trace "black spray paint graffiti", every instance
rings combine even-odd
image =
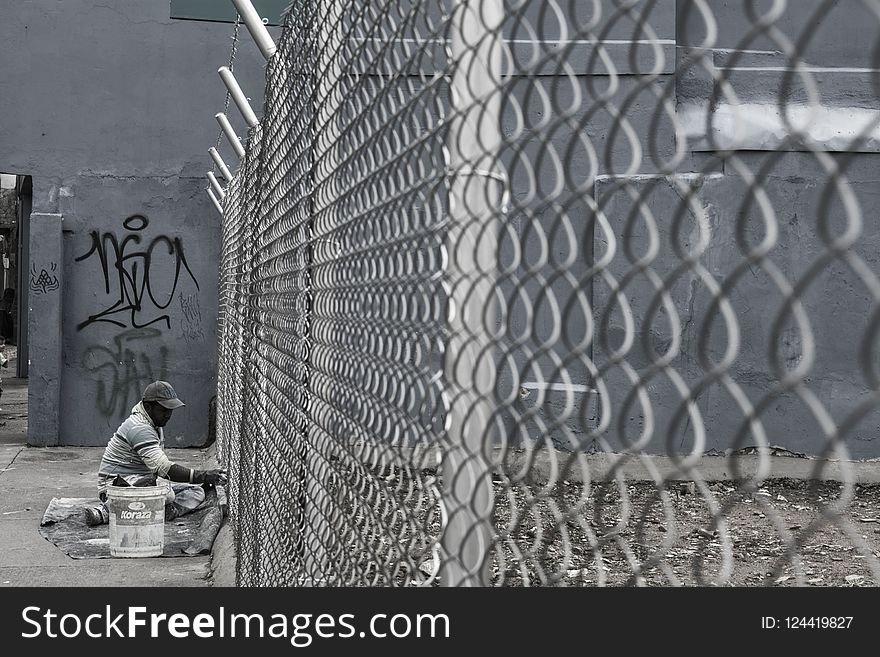
[[[123,221],[123,227],[130,232],[120,242],[114,234],[108,232],[100,235],[98,231],[90,231],[92,244],[88,252],[76,258],[77,263],[95,255],[99,258],[103,272],[106,294],[118,296],[113,304],[77,325],[78,332],[92,323],[105,322],[124,328],[129,326],[119,319],[120,314],[130,312],[130,325],[134,328],[143,328],[162,321],[170,330],[170,316],[166,314],[142,318],[152,310],[165,310],[171,303],[184,269],[199,290],[199,284],[187,263],[181,239],[162,236],[156,237],[142,250],[131,250],[142,243],[140,232],[148,226],[149,220],[141,215],[134,215]],[[158,264],[159,256],[167,255],[171,261]],[[164,286],[164,291],[155,287],[170,279]],[[173,276],[160,275],[173,271]]]
[[[204,340],[204,335],[199,302],[197,294],[187,295],[180,293],[179,298],[183,316],[182,328],[185,341],[190,342],[194,342]]]
[[[126,415],[140,398],[145,386],[156,379],[167,380],[168,372],[168,349],[159,342],[145,345],[138,343],[161,339],[161,330],[154,328],[142,328],[123,331],[113,338],[113,346],[95,345],[86,350],[82,359],[82,365],[87,372],[97,375],[96,394],[96,405],[99,412],[106,417]]]
[[[35,265],[31,265],[31,269],[30,290],[37,294],[45,294],[50,291],[53,291],[59,288],[59,282],[56,276],[49,273],[46,268],[42,268],[38,274]],[[51,262],[48,268],[53,272],[57,270],[57,263]]]

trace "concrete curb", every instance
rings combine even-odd
[[[235,549],[234,536],[230,524],[225,520],[215,539],[212,549],[207,578],[213,587],[236,587],[236,575],[237,555]]]
[[[236,587],[237,556],[235,548],[234,535],[227,515],[224,520],[213,543],[208,568],[207,579],[213,587]],[[205,470],[220,467],[217,457],[217,451],[216,442],[205,448],[204,455]]]

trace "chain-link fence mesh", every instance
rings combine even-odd
[[[880,584],[877,495],[870,483],[880,458],[877,361],[878,241],[880,3],[867,1],[553,0],[363,0],[298,0],[292,6],[267,74],[264,114],[224,199],[217,432],[220,457],[229,470],[240,585],[389,585],[844,584],[822,569],[844,561],[848,583]]]

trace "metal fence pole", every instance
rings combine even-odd
[[[446,347],[444,368],[448,389],[448,448],[442,464],[443,502],[448,517],[441,540],[446,555],[441,568],[441,583],[447,586],[486,586],[489,582],[493,500],[489,454],[492,447],[491,421],[496,373],[492,339],[484,322],[494,322],[494,291],[497,245],[496,217],[501,208],[502,186],[494,169],[501,138],[499,117],[501,52],[497,32],[503,17],[502,0],[461,0],[456,3],[450,26],[449,54],[453,69],[451,80],[451,122],[446,151],[450,213],[446,242],[448,257],[446,280],[449,292],[449,339]]]
[[[221,174],[227,182],[231,182],[233,178],[233,175],[217,151],[215,147],[212,147],[207,150]]]
[[[220,125],[229,142],[239,159],[244,159],[245,154],[245,150],[239,138],[232,127],[224,113],[216,113],[215,117]]]
[[[333,302],[332,293],[319,288],[333,283],[335,263],[327,262],[323,249],[315,250],[315,241],[332,232],[339,224],[335,205],[338,201],[335,172],[341,161],[336,143],[339,135],[338,125],[339,95],[337,87],[341,75],[342,17],[345,5],[338,0],[314,0],[314,20],[317,24],[317,70],[322,73],[316,77],[314,90],[313,175],[314,183],[311,232],[310,267],[312,284],[318,279],[322,282],[311,287],[311,313],[314,318],[332,314]],[[333,396],[319,374],[323,346],[312,339],[309,355],[309,432],[306,458],[305,509],[306,523],[304,539],[305,551],[305,570],[309,575],[308,586],[331,585],[335,576],[327,549],[334,536],[328,517],[333,513],[333,503],[326,491],[328,449],[321,446],[327,444],[329,438],[316,419],[319,404]]]
[[[207,176],[213,189],[216,194],[217,198],[222,199],[225,197],[225,192],[216,178],[216,177],[212,171],[207,172]]]
[[[222,206],[214,194],[211,189],[207,189],[207,192],[215,208],[219,214],[223,215],[223,210]]]
[[[246,96],[237,81],[234,75],[228,67],[223,66],[218,69],[218,72],[229,93],[249,128],[252,128],[257,125],[259,121]]]
[[[276,51],[276,46],[263,21],[250,0],[231,0],[262,54],[267,61],[272,58]]]

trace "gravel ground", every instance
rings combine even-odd
[[[542,585],[571,586],[878,586],[880,575],[880,485],[845,486],[836,482],[809,482],[787,479],[771,479],[752,494],[739,490],[730,482],[710,482],[702,492],[695,483],[668,482],[661,495],[654,483],[626,482],[624,491],[614,482],[593,485],[588,496],[580,484],[566,483],[553,494],[527,503],[528,492],[519,487],[506,488],[496,481],[496,526],[502,537],[493,567],[494,584],[504,586]],[[510,501],[517,509],[530,508],[537,512],[510,512]]]

